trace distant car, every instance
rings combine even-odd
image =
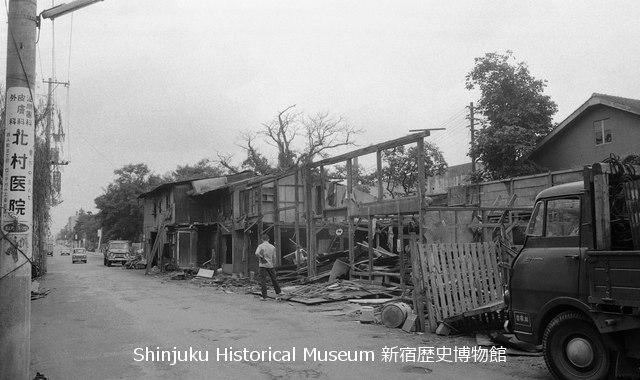
[[[74,248],[73,251],[72,256],[71,254],[72,263],[78,262],[87,263],[87,256],[85,248]]]
[[[61,252],[61,256],[70,255],[70,251],[69,248],[65,247],[63,247]]]

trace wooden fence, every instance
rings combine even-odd
[[[418,244],[420,268],[414,268],[414,278],[422,278],[421,288],[425,290],[427,312],[431,331],[435,331],[438,322],[473,309],[501,300],[503,295],[501,277],[498,262],[498,246],[494,243],[445,243],[443,244]]]

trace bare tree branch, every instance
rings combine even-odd
[[[232,154],[227,154],[225,155],[219,152],[215,153],[217,154],[218,160],[214,160],[214,162],[216,162],[221,166],[226,169],[227,169],[230,174],[235,174],[239,172],[240,170],[235,166],[231,164],[233,156]]]

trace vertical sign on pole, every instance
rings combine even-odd
[[[7,16],[7,48],[5,114],[5,129],[2,141],[4,152],[2,173],[3,183],[0,217],[0,232],[3,237],[0,247],[0,378],[13,379],[29,379],[30,349],[30,322],[31,308],[30,293],[32,268],[29,261],[32,254],[32,198],[35,128],[35,121],[33,92],[35,81],[37,5],[37,0],[9,0]]]
[[[32,226],[33,204],[32,199],[33,187],[34,143],[34,115],[33,100],[28,88],[20,87],[12,87],[7,89],[6,104],[6,121],[2,200],[2,209],[0,221],[2,232],[6,236],[1,245],[2,252],[0,256],[0,278],[26,263],[32,258]]]

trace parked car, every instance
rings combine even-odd
[[[110,266],[114,263],[119,262],[124,266],[125,263],[132,258],[131,251],[131,242],[127,240],[110,240],[107,245],[104,251],[104,266]]]
[[[72,263],[78,262],[87,263],[87,256],[85,248],[74,248],[73,251],[72,256],[71,254]]]
[[[46,256],[53,256],[53,243],[47,242],[49,243],[45,243],[44,248],[44,250],[46,254]]]

